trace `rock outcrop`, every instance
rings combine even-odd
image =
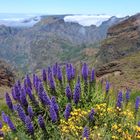
[[[107,38],[102,43],[102,45],[100,50],[98,54],[98,62],[100,62],[104,64],[112,61],[118,59],[128,56],[138,51],[140,51],[140,14],[137,14],[133,16],[113,26],[108,29]]]
[[[15,79],[15,75],[13,70],[12,70],[10,65],[5,62],[0,60],[0,88],[2,86],[6,86],[11,87],[14,83]]]

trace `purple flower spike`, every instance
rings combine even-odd
[[[73,99],[74,99],[74,103],[77,105],[80,99],[80,96],[81,92],[80,94],[81,88],[80,90],[80,85],[81,84],[77,83],[74,90],[74,94]]]
[[[106,85],[106,93],[108,93],[110,88],[110,84],[107,80]]]
[[[32,118],[33,118],[34,114],[33,110],[31,106],[28,106],[28,109],[27,109],[29,117]]]
[[[57,115],[54,109],[54,106],[52,105],[50,105],[50,111],[49,109],[50,117],[53,123],[57,121]]]
[[[55,90],[55,83],[54,79],[52,75],[52,73],[50,73],[48,79],[49,77],[48,81],[49,79],[49,85],[52,90]]]
[[[126,102],[128,102],[130,98],[130,91],[131,90],[127,89],[126,94]]]
[[[137,112],[140,106],[140,97],[139,95],[136,99],[135,105],[135,109]]]
[[[95,79],[95,71],[96,70],[92,69],[91,74],[90,82],[93,82]]]
[[[9,109],[13,111],[13,104],[11,99],[8,93],[5,94],[6,103],[9,108]]]
[[[138,125],[140,128],[140,122],[139,120]]]
[[[14,95],[19,102],[20,100],[20,92],[19,88],[15,83],[14,88],[14,94],[16,95]]]
[[[62,71],[60,66],[58,66],[57,72],[57,76],[59,81],[62,82]]]
[[[13,123],[9,117],[8,115],[7,118],[7,123],[8,125],[12,131],[16,131],[16,129]]]
[[[55,96],[52,96],[51,101],[52,104],[57,115],[59,114],[59,107],[56,101],[56,100]]]
[[[85,139],[86,137],[86,140],[89,140],[89,134],[90,136],[89,128],[85,126],[83,132],[82,138]]]
[[[56,77],[57,75],[58,64],[56,63],[57,64],[53,65],[52,69],[53,71],[53,76]]]
[[[44,91],[42,95],[43,96],[42,100],[44,105],[51,105],[51,101],[49,97],[45,91]]]
[[[50,74],[51,72],[52,74],[52,70],[51,67],[48,67],[48,78]]]
[[[72,96],[72,94],[69,84],[68,84],[65,90],[66,98],[67,96],[68,100],[71,100]]]
[[[26,107],[28,106],[28,103],[26,99],[26,92],[24,88],[21,90],[20,100],[22,105]]]
[[[38,123],[41,129],[44,130],[45,130],[45,123],[43,118],[40,114],[38,117]]]
[[[64,116],[67,121],[70,116],[70,113],[72,109],[71,105],[72,104],[68,103],[65,110],[64,115]]]
[[[0,122],[0,129],[2,129],[3,125],[1,121]]]
[[[19,118],[24,122],[25,122],[26,115],[22,107],[20,106],[22,105],[17,104],[16,107],[16,109],[18,113]]]
[[[89,117],[89,121],[91,121],[91,123],[94,119],[94,115],[95,113],[94,109],[91,109],[91,110],[88,117]]]
[[[69,64],[66,64],[66,73],[68,82],[70,82],[72,78],[71,75],[71,70]]]
[[[86,63],[84,63],[82,67],[82,76],[85,81],[87,81],[88,77],[88,67]]]
[[[123,95],[121,91],[118,93],[118,96],[116,106],[120,108],[122,107]]]
[[[6,124],[7,122],[7,116],[3,110],[1,114],[2,115],[2,119]]]
[[[42,75],[43,81],[47,82],[45,81],[47,81],[47,77],[46,70],[44,68],[42,71]]]
[[[32,89],[32,85],[29,75],[27,75],[26,78],[26,84],[29,88],[30,86],[30,89]]]
[[[31,133],[29,134],[34,135],[34,129],[33,125],[29,116],[28,115],[25,119],[25,125],[27,129],[28,133]]]

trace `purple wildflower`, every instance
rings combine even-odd
[[[56,100],[55,96],[52,96],[51,101],[52,104],[57,115],[58,115],[59,111],[59,107],[56,101]]]
[[[60,66],[58,66],[57,72],[57,76],[59,81],[62,82],[62,71]]]
[[[7,123],[8,125],[12,131],[16,131],[16,129],[13,123],[9,117],[8,115],[7,118]]]
[[[74,96],[73,94],[74,103],[77,105],[80,99],[80,92],[81,88],[80,90],[80,85],[81,84],[77,83],[74,90]]]
[[[57,121],[57,115],[54,109],[54,107],[51,103],[49,111],[50,114],[50,117],[53,123]]]
[[[24,88],[21,90],[20,98],[21,104],[26,107],[28,106],[28,103],[26,99],[26,92]]]
[[[82,76],[85,81],[87,81],[88,77],[88,67],[86,63],[84,63],[82,67]]]
[[[66,73],[68,82],[70,82],[71,78],[72,78],[71,75],[71,70],[69,64],[66,64]]]
[[[0,123],[0,128],[1,130],[3,126],[1,120]]]
[[[17,85],[15,83],[14,88],[14,93],[17,100],[20,101],[20,91]]]
[[[28,95],[31,101],[35,100],[34,99],[31,89],[28,87],[27,89],[26,87],[26,92]]]
[[[91,110],[88,116],[89,117],[89,121],[93,121],[94,120],[94,116],[95,112],[94,109],[91,109]]]
[[[6,103],[9,108],[9,109],[13,111],[13,104],[11,99],[8,93],[5,94]]]
[[[71,76],[71,78],[74,78],[75,76],[75,69],[72,64],[70,64]]]
[[[46,70],[44,68],[42,71],[42,75],[43,81],[47,82],[45,81],[47,81],[47,77]]]
[[[89,140],[89,134],[90,136],[89,128],[85,126],[84,128],[82,137],[83,139],[86,138],[86,140]]]
[[[45,91],[44,91],[42,95],[43,99],[42,100],[44,105],[50,105],[51,103],[51,101],[49,97]]]
[[[26,115],[22,107],[20,106],[22,105],[17,104],[16,107],[16,109],[18,113],[19,118],[24,122],[25,122]]]
[[[34,114],[33,110],[31,106],[28,106],[28,109],[27,109],[29,117],[32,118],[33,118]]]
[[[49,79],[49,85],[52,90],[55,90],[55,83],[52,73],[50,73],[48,79],[49,77],[48,81]]]
[[[72,96],[72,94],[69,84],[68,84],[65,90],[66,98],[67,96],[68,100],[71,100]]]
[[[2,115],[2,119],[6,124],[7,122],[7,116],[3,110],[1,114]]]
[[[137,112],[140,106],[140,97],[139,95],[136,99],[135,104],[135,109]]]
[[[40,114],[38,117],[38,123],[41,129],[44,130],[45,130],[45,123],[43,118]]]
[[[20,91],[21,89],[21,83],[18,79],[17,84],[18,87]]]
[[[55,66],[54,64],[52,68],[53,72],[53,76],[56,77],[57,76],[57,72],[58,64],[56,62]]]
[[[130,98],[130,91],[131,90],[127,89],[126,94],[126,102],[128,102]]]
[[[120,108],[122,107],[123,95],[121,91],[118,93],[118,96],[116,106]]]
[[[140,122],[139,120],[138,125],[140,128]]]
[[[25,121],[25,125],[27,129],[28,133],[30,133],[32,136],[34,133],[34,129],[33,125],[29,116],[26,116]]]
[[[64,116],[67,121],[70,116],[70,113],[72,108],[70,103],[68,103],[65,110],[64,115]]]
[[[110,84],[107,80],[106,82],[106,93],[108,93],[110,88]]]
[[[30,86],[30,89],[32,89],[32,85],[29,75],[27,75],[26,78],[26,84],[29,88]]]

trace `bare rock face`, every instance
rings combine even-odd
[[[111,62],[100,67],[96,70],[96,76],[100,78],[103,76],[108,75],[114,73],[114,74],[117,73],[122,74],[121,67],[121,63],[117,62],[119,61],[113,61],[115,62]]]
[[[10,65],[5,62],[0,60],[0,88],[2,86],[6,86],[11,87],[14,83],[15,79],[15,75],[10,66]]]
[[[137,14],[113,26],[108,29],[107,37],[108,38],[104,40],[101,46],[101,48],[98,55],[99,61],[103,63],[107,63],[117,59],[123,58],[126,56],[128,56],[138,51],[140,51],[140,14]]]

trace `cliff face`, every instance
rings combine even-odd
[[[8,64],[5,62],[0,60],[0,87],[3,86],[11,87],[14,83],[15,79],[15,75],[13,71],[9,65],[10,64]]]
[[[125,88],[140,89],[140,38],[140,14],[137,14],[109,28],[107,35],[107,39],[104,40],[98,53],[96,67],[96,73],[97,77],[101,78],[105,78],[109,79],[109,81],[115,85],[116,89],[121,86],[121,88]]]
[[[128,56],[138,51],[140,51],[140,14],[137,14],[115,25],[108,29],[107,38],[102,43],[101,50],[100,48],[99,56],[98,56],[101,63],[107,63],[117,59],[124,58],[122,57]]]

